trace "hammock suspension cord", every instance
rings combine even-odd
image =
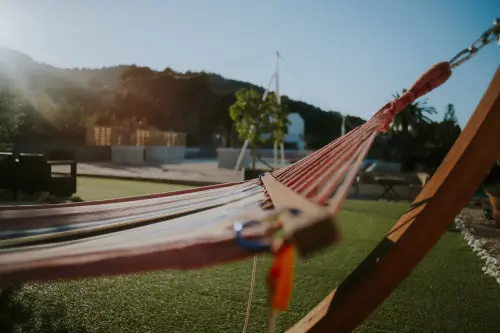
[[[242,333],[246,333],[247,331],[249,320],[250,315],[253,296],[255,284],[255,279],[256,275],[257,265],[258,256],[254,254],[252,265],[251,277],[250,282],[250,286],[248,298],[244,324],[243,328]]]

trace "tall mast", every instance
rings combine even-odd
[[[341,113],[342,120],[341,127],[341,136],[344,136],[345,134],[345,129],[346,129],[345,125],[346,115],[345,115]]]
[[[279,92],[279,59],[280,55],[278,51],[276,51],[276,62],[275,77],[276,91],[276,95],[277,101],[279,105],[281,104],[281,100]]]
[[[275,80],[275,87],[276,87],[275,91],[278,107],[281,107],[281,97],[279,93],[279,61],[280,55],[278,51],[276,51],[276,56],[275,71],[271,77],[269,84],[263,95],[262,100],[264,102],[268,95],[272,86],[272,81]],[[249,143],[248,138],[244,143],[237,160],[234,170],[236,172],[239,168],[245,152]],[[275,140],[274,145],[274,162],[277,163],[278,155],[278,144]],[[284,153],[284,144],[282,141],[281,146],[281,163],[283,166],[285,162]],[[250,129],[251,133],[254,129],[253,124]]]
[[[275,79],[275,88],[276,86],[275,92],[278,105],[279,108],[281,108],[281,97],[279,91],[279,60],[280,56],[279,51],[276,51],[276,56]],[[284,149],[284,143],[282,142],[280,143],[281,157],[281,163],[283,166],[285,162]],[[277,163],[278,151],[277,153],[278,147],[277,148],[278,142],[274,142],[274,162]]]

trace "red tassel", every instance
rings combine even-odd
[[[272,265],[268,275],[268,283],[270,294],[271,308],[275,310],[286,311],[288,307],[291,297],[291,293],[293,285],[293,271],[295,260],[295,250],[291,245],[287,244],[282,247],[276,254]]]

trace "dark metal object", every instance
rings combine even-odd
[[[472,58],[481,49],[494,41],[498,42],[500,47],[500,20],[496,19],[490,29],[483,33],[479,39],[475,41],[472,45],[458,53],[458,54],[449,61],[450,67],[453,69],[457,67],[466,61]]]
[[[0,153],[0,189],[11,191],[17,199],[19,192],[31,194],[46,192],[53,195],[62,196],[70,196],[76,193],[76,170],[77,170],[73,152],[65,151],[57,151],[48,155],[56,160],[48,160],[46,156],[42,154],[38,154],[22,153],[18,154],[12,153]],[[70,169],[69,173],[52,173],[51,167],[55,165],[69,165]],[[63,160],[60,158],[68,158]]]

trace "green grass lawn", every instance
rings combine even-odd
[[[24,285],[3,300],[0,310],[1,332],[91,332],[217,332],[238,332],[242,329],[246,307],[252,262],[250,260],[215,268],[184,272],[172,271],[68,282]],[[498,332],[500,325],[500,287],[494,280],[482,274],[480,261],[467,246],[459,233],[447,233],[438,244],[412,274],[375,313],[358,328],[356,332]],[[339,283],[371,250],[406,208],[405,204],[364,201],[347,201],[341,213],[340,222],[344,239],[341,244],[310,260],[297,262],[296,284],[290,311],[279,317],[278,331],[282,331],[298,320]],[[87,200],[173,190],[179,188],[160,184],[79,178],[79,196]],[[259,257],[257,280],[248,332],[265,332],[267,313],[265,278],[271,260],[267,257]]]
[[[81,197],[84,201],[109,199],[110,198],[127,197],[135,195],[140,195],[165,192],[185,189],[190,187],[188,186],[159,183],[134,181],[122,181],[114,179],[110,179],[86,177],[78,177],[77,186],[77,196]]]

